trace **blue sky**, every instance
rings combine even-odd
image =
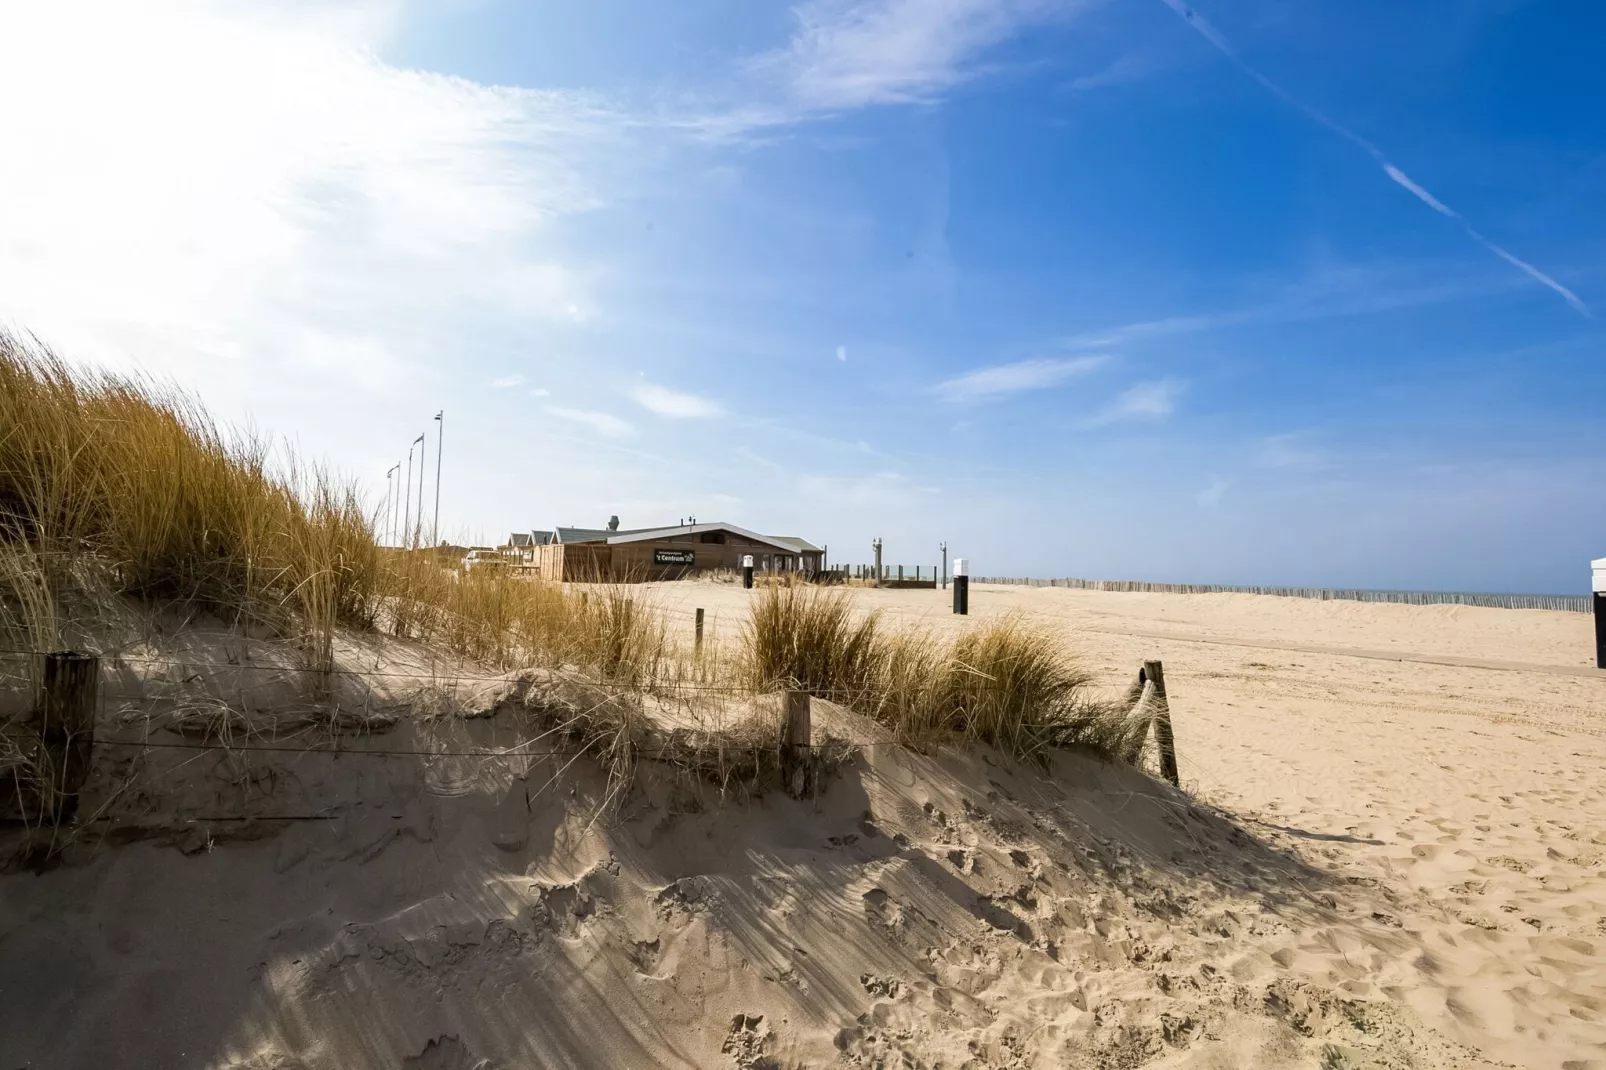
[[[439,407],[447,411],[442,527],[459,537],[621,516],[629,526],[694,515],[827,542],[835,559],[863,561],[878,534],[892,562],[933,564],[940,539],[988,573],[1496,590],[1581,590],[1589,558],[1606,554],[1606,266],[1606,72],[1592,50],[1606,35],[1606,11],[1580,2],[1161,0],[745,0],[217,4],[156,0],[149,4],[19,5],[0,16],[0,133],[12,164],[0,170],[0,319],[35,331],[72,358],[141,369],[197,391],[223,419],[273,430],[385,494],[385,473]]]

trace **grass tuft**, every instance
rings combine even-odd
[[[935,688],[933,720],[949,730],[1023,755],[1077,734],[1088,719],[1097,719],[1100,711],[1087,699],[1091,677],[1066,655],[1062,641],[1051,633],[1029,626],[1016,617],[983,621],[961,634],[947,651]]]
[[[888,630],[877,613],[856,617],[850,595],[841,590],[779,585],[757,593],[739,656],[739,676],[757,689],[795,688],[850,706],[891,728],[900,738],[915,742],[962,739],[986,743],[1024,756],[1054,745],[1080,745],[1129,760],[1131,728],[1122,703],[1106,703],[1091,696],[1091,676],[1069,656],[1060,637],[1014,617],[979,621],[951,640],[940,640],[924,629]]]
[[[753,600],[750,620],[742,636],[741,674],[749,685],[759,690],[795,688],[848,705],[858,705],[877,695],[884,682],[889,647],[882,635],[878,613],[855,619],[851,598],[844,592],[787,584],[764,586]]]

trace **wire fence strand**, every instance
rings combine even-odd
[[[186,660],[171,656],[124,655],[115,653],[86,651],[110,664],[111,668],[135,665],[159,666],[178,670],[215,673],[246,672],[301,674],[316,678],[339,677],[405,680],[424,685],[465,683],[486,686],[508,682],[526,672],[566,673],[567,666],[533,665],[502,671],[486,669],[446,673],[425,665],[413,671],[373,670],[333,667],[328,669],[300,666]],[[884,698],[885,692],[873,687],[816,686],[806,681],[777,680],[762,686],[740,683],[700,683],[650,677],[635,680],[576,676],[571,679],[576,686],[663,698],[679,693],[755,697],[774,695],[790,690],[804,690],[817,698],[840,703]],[[1008,692],[1008,684],[993,684],[979,672],[965,686],[966,693]],[[41,657],[61,651],[28,650],[0,648],[0,657]]]
[[[1170,583],[1126,580],[1095,580],[1078,578],[978,577],[971,581],[977,584],[1076,589],[1126,593],[1202,594],[1235,593],[1311,599],[1418,605],[1465,605],[1491,608],[1532,609],[1571,612],[1593,612],[1592,598],[1588,595],[1570,595],[1353,589],[1277,586],[1245,586]]]

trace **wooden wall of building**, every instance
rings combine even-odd
[[[678,578],[692,572],[727,569],[739,570],[744,555],[752,554],[758,571],[813,571],[821,568],[820,552],[785,551],[727,532],[678,534],[655,540],[614,544],[598,543],[553,544],[539,548],[535,561],[543,578],[579,581],[601,578],[622,580]],[[720,535],[723,541],[704,541],[704,535]],[[690,554],[689,562],[677,558]]]

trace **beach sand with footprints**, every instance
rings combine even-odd
[[[1163,659],[1184,790],[1074,752],[1023,765],[984,748],[914,751],[890,744],[848,710],[820,714],[867,745],[800,801],[772,791],[755,799],[644,761],[632,796],[616,814],[598,816],[609,785],[601,768],[560,755],[494,761],[446,753],[506,737],[496,702],[444,730],[409,720],[338,753],[236,754],[170,752],[171,774],[122,804],[123,831],[45,871],[0,877],[0,1034],[7,1067],[468,1068],[577,1067],[1606,1067],[1606,678],[1589,668],[1590,622],[1584,614],[1322,602],[1239,595],[1146,595],[976,586],[969,619],[954,618],[941,591],[856,591],[859,604],[944,631],[1010,612],[1059,629],[1108,691],[1123,689],[1144,659]],[[678,630],[705,608],[709,643],[734,642],[749,594],[730,584],[683,583],[648,588]],[[363,755],[364,746],[424,754]]]

